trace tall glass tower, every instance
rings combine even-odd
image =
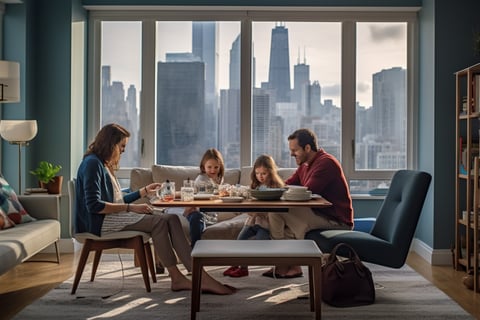
[[[289,52],[288,29],[283,25],[279,24],[272,30],[269,69],[269,88],[276,90],[276,102],[290,102],[290,79]]]

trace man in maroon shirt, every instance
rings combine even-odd
[[[314,132],[308,129],[300,129],[289,135],[288,139],[291,156],[295,157],[298,167],[292,176],[284,182],[288,185],[299,185],[306,186],[314,194],[318,194],[332,203],[331,207],[319,209],[301,208],[290,209],[287,214],[269,214],[271,239],[303,239],[308,231],[316,229],[353,229],[353,213],[352,202],[347,182],[340,164],[337,159],[317,146],[317,138]],[[262,274],[269,277],[290,278],[302,276],[301,266],[279,266]]]

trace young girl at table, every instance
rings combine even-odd
[[[197,189],[202,188],[213,193],[213,189],[218,189],[218,186],[223,183],[225,170],[223,158],[220,152],[214,148],[209,148],[204,154],[199,165],[201,173],[195,179],[194,184]],[[199,208],[191,207],[185,208],[185,209],[183,214],[189,222],[191,245],[192,249],[196,242],[200,239],[206,224],[210,224],[214,223],[216,214],[212,213],[206,214],[202,213]]]
[[[250,175],[251,181],[251,189],[274,188],[279,188],[284,187],[284,183],[278,174],[277,167],[273,158],[268,155],[261,155],[256,160]],[[259,240],[270,240],[268,214],[266,213],[249,213],[244,225],[237,238],[237,240],[246,240],[250,239]],[[248,276],[248,266],[232,266],[223,272],[224,276],[239,277]]]

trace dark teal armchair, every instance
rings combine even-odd
[[[377,215],[377,219],[370,233],[351,230],[334,230],[312,231],[307,234],[306,238],[313,239],[324,253],[329,253],[339,243],[346,243],[353,247],[362,261],[394,268],[399,268],[403,266],[406,260],[423,206],[431,180],[431,175],[425,172],[409,170],[400,170],[395,173],[392,179],[388,193]]]

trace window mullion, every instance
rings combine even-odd
[[[139,128],[140,142],[139,150],[140,152],[139,157],[141,157],[140,164],[144,167],[149,167],[152,163],[156,163],[155,158],[156,133],[155,94],[156,75],[155,52],[155,28],[156,24],[153,19],[143,20],[142,27],[142,80],[140,105],[140,124]]]
[[[342,74],[341,78],[342,88],[341,92],[342,120],[342,164],[347,180],[354,174],[355,168],[354,150],[353,146],[355,142],[355,115],[356,97],[355,93],[356,73],[356,34],[356,26],[354,21],[346,21],[342,23]]]
[[[241,25],[241,61],[240,76],[241,82],[240,121],[241,125],[240,128],[241,132],[240,137],[240,166],[251,166],[252,142],[252,72],[252,21],[249,19],[243,19]]]

